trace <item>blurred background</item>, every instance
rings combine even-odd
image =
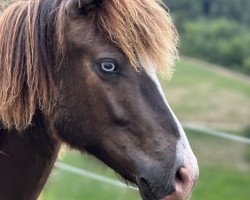
[[[238,138],[233,138],[230,134],[250,139],[250,13],[250,0],[165,0],[180,34],[180,46],[181,58],[176,67],[176,71],[171,81],[161,80],[162,85],[166,96],[175,113],[183,124],[194,152],[197,156],[200,167],[200,178],[192,196],[192,200],[248,200],[250,196],[250,147],[249,140],[238,141]],[[130,189],[117,187],[59,169],[55,168],[39,200],[79,200],[83,199],[100,200],[140,200],[138,192]],[[76,167],[115,179],[119,179],[113,171],[103,165],[93,157],[72,151],[66,153],[60,161]],[[218,137],[217,132],[227,133],[230,138]],[[0,10],[10,1],[0,0]]]

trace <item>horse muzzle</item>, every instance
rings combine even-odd
[[[174,180],[168,182],[163,186],[157,188],[157,183],[153,182],[151,182],[148,180],[144,178],[140,178],[139,183],[139,189],[143,200],[187,200],[191,197],[192,191],[198,179],[198,174],[194,175],[193,176],[191,172],[188,168],[184,167],[181,167],[176,173]]]
[[[186,200],[190,199],[193,189],[198,179],[199,175],[199,171],[196,159],[195,157],[190,158],[186,157],[181,165],[175,166],[171,173],[168,173],[169,170],[165,170],[161,167],[157,167],[155,166],[148,170],[148,173],[144,173],[144,176],[141,176],[138,181],[139,190],[143,200]]]

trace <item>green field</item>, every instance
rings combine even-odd
[[[193,122],[202,125],[241,134],[243,129],[249,125],[250,121],[250,84],[245,83],[237,78],[231,78],[215,71],[187,61],[182,61],[178,63],[176,72],[173,78],[170,82],[161,80],[164,91],[177,116],[183,121],[188,122]],[[188,136],[192,147],[198,159],[200,167],[200,178],[192,196],[192,200],[250,200],[250,146],[213,137],[201,134],[190,130],[186,130]],[[95,181],[56,169],[53,173],[41,197],[42,200],[139,200],[140,198],[137,192],[130,189],[122,189]],[[109,169],[92,157],[74,152],[68,152],[62,161],[78,167],[110,177],[117,179],[117,176]]]
[[[248,84],[237,78],[232,78],[222,73],[219,73],[215,70],[208,67],[205,67],[195,63],[186,61],[180,61],[177,65],[175,74],[170,82],[164,81],[161,82],[166,96],[175,113],[182,122],[191,122],[213,128],[225,130],[232,132],[240,133],[246,127],[250,126],[250,80]]]

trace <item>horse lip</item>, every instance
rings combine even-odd
[[[140,178],[139,181],[138,185],[139,189],[140,192],[143,200],[159,200],[156,196],[152,191],[149,185],[145,179],[144,178]]]

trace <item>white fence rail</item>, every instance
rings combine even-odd
[[[61,162],[56,162],[55,165],[55,167],[61,170],[74,174],[84,177],[92,179],[103,183],[118,187],[122,188],[126,188],[136,190],[138,190],[138,188],[130,186],[127,185],[117,180],[116,180],[103,176],[102,175],[87,171],[74,166],[69,165]]]
[[[183,128],[186,129],[190,129],[196,131],[197,131],[202,134],[205,134],[221,138],[229,140],[246,144],[250,144],[250,138],[242,137],[243,136],[238,136],[228,133],[218,131],[207,128],[193,124],[189,123],[183,123]]]

